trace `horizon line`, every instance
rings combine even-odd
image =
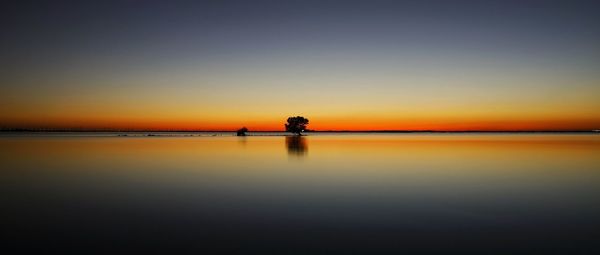
[[[347,133],[583,133],[595,133],[600,132],[600,129],[594,129],[554,130],[471,130],[439,130],[417,129],[413,130],[393,129],[388,130],[308,130],[303,133],[330,133],[334,132]],[[237,130],[195,130],[175,129],[171,130],[167,129],[158,129],[154,130],[150,129],[119,129],[85,128],[81,129],[49,128],[0,128],[0,132],[231,132],[235,133]],[[280,132],[285,133],[288,131],[282,130],[259,130],[255,131],[246,131],[248,132],[259,133]]]

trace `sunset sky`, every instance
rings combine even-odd
[[[322,130],[600,130],[600,1],[215,1],[159,1],[123,0],[119,1],[14,1],[2,4],[0,24],[0,128],[73,128],[217,130],[233,130],[245,125],[251,130],[282,130],[286,117],[300,115],[310,119],[309,129]]]

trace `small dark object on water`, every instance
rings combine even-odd
[[[242,127],[242,128],[237,130],[237,136],[246,136],[246,132],[248,132],[248,129],[246,127]]]

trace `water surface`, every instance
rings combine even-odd
[[[49,250],[81,250],[100,249],[109,252],[135,252],[149,249],[174,251],[217,249],[222,252],[282,254],[383,253],[396,254],[401,251],[413,253],[460,251],[464,253],[553,253],[588,254],[598,251],[596,245],[600,232],[600,135],[586,134],[321,134],[302,137],[268,136],[233,137],[223,133],[199,136],[195,133],[147,137],[141,135],[117,137],[109,133],[98,135],[5,135],[0,137],[1,182],[3,211],[2,227],[12,234],[9,243],[22,248],[42,245]]]

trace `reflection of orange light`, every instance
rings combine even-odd
[[[466,177],[494,175],[504,178],[509,174],[540,180],[539,171],[551,171],[555,169],[570,169],[574,171],[561,171],[543,178],[570,176],[598,175],[596,171],[590,171],[600,164],[600,159],[596,156],[600,151],[600,136],[560,135],[408,135],[305,136],[295,144],[286,137],[268,136],[240,138],[236,137],[193,137],[189,138],[173,137],[150,138],[146,137],[118,137],[58,139],[46,137],[18,139],[0,139],[0,157],[12,170],[14,166],[24,167],[41,165],[63,169],[72,169],[90,171],[110,171],[118,164],[128,171],[142,171],[148,178],[167,176],[189,168],[197,172],[211,172],[215,175],[243,178],[248,181],[262,173],[275,172],[281,175],[281,169],[287,169],[291,166],[288,157],[291,145],[292,154],[311,152],[307,157],[312,167],[303,167],[303,171],[287,172],[303,176],[318,175],[322,178],[329,176],[336,179],[357,177],[357,181],[384,176],[394,176],[403,175],[416,181],[421,177],[433,178],[462,176]],[[346,165],[349,159],[353,159],[351,168]],[[269,162],[269,168],[264,168],[264,162]],[[317,179],[309,178],[311,183]],[[217,171],[224,168],[228,171]]]

